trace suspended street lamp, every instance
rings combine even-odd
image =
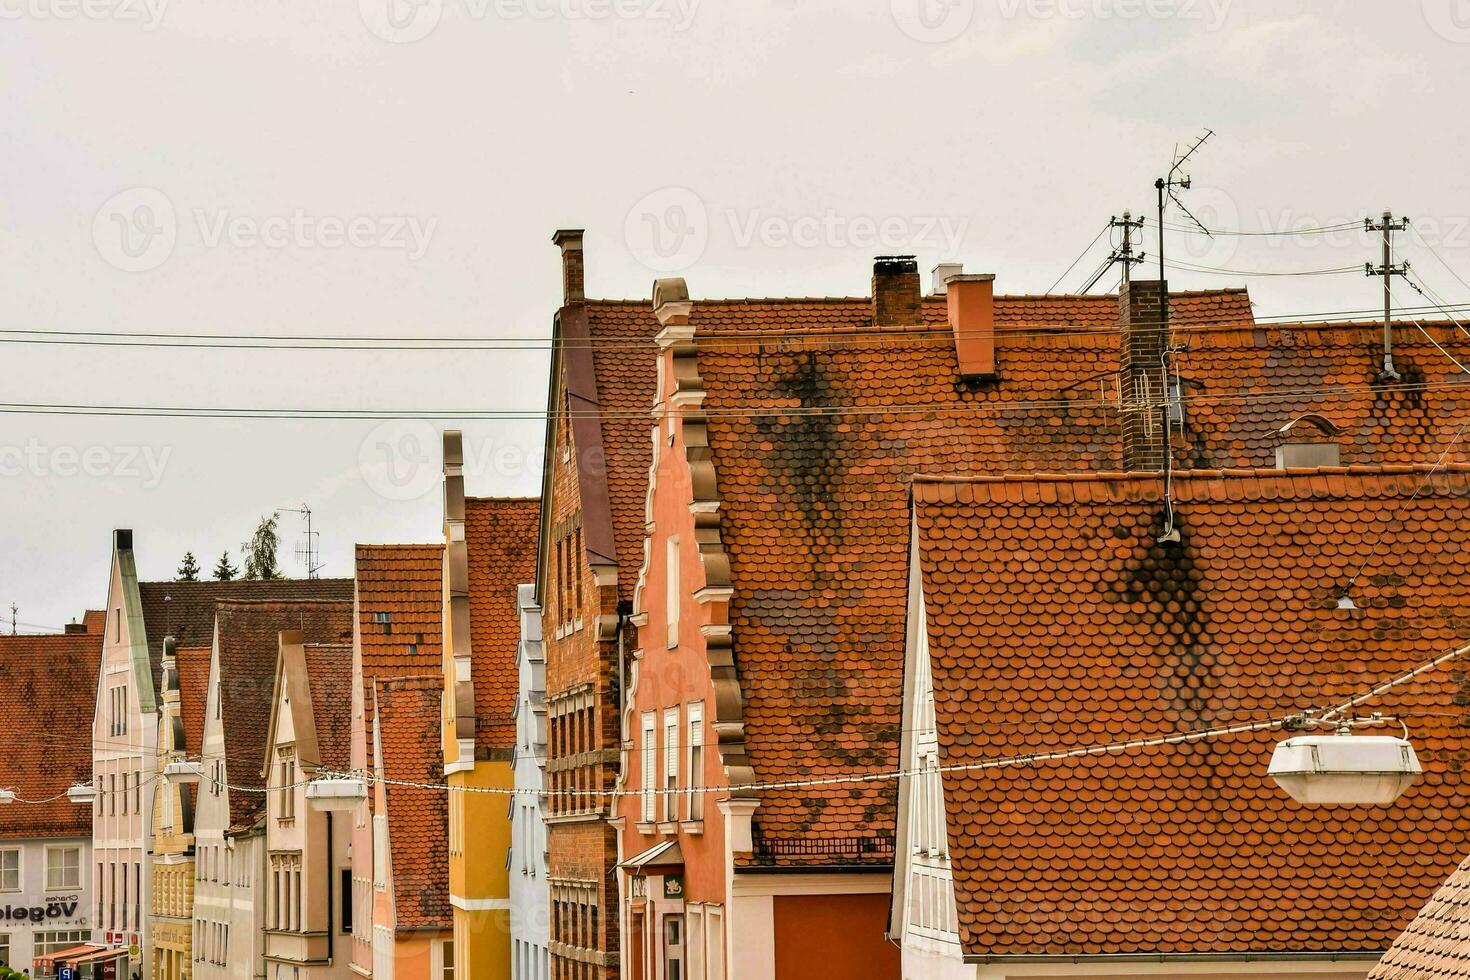
[[[199,782],[203,775],[203,766],[201,762],[193,761],[193,762],[180,759],[166,763],[162,773],[163,777],[171,782],[190,784]]]
[[[1387,719],[1376,716],[1369,720],[1358,722],[1303,718],[1302,724],[1333,724],[1334,733],[1298,735],[1279,743],[1274,750],[1268,773],[1292,798],[1303,804],[1318,805],[1385,806],[1391,804],[1417,780],[1423,770],[1412,745],[1406,738],[1383,735],[1352,735],[1352,727],[1381,724]]]
[[[367,798],[367,788],[364,779],[348,776],[341,777],[325,777],[314,779],[306,784],[306,797],[310,806],[315,810],[329,812],[339,812],[356,810]]]
[[[14,803],[16,799],[16,795],[14,790],[6,789],[0,789],[0,804],[7,804]]]
[[[97,790],[90,785],[82,784],[75,784],[66,791],[66,795],[72,803],[83,805],[91,805],[97,797]]]

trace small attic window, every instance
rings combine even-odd
[[[375,612],[373,615],[374,624],[387,625],[391,624],[391,613],[387,612]]]
[[[1276,463],[1277,469],[1331,467],[1341,466],[1341,453],[1339,441],[1340,430],[1324,416],[1317,414],[1308,414],[1293,420],[1277,431]]]

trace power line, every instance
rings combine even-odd
[[[1054,292],[1058,285],[1068,276],[1104,235],[1108,234],[1112,227],[1111,223],[1105,225],[1093,239],[1072,262],[1046,291],[1049,294]]]

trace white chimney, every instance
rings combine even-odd
[[[951,262],[953,263],[939,263],[934,267],[932,275],[932,295],[946,295],[946,284],[949,278],[963,273],[963,263]]]

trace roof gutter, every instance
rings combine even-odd
[[[1142,953],[1065,955],[980,955],[966,954],[963,959],[967,964],[1125,963],[1254,962],[1287,961],[1375,961],[1381,958],[1387,950],[1378,951],[1300,952],[1291,951],[1265,952],[1155,954]]]

